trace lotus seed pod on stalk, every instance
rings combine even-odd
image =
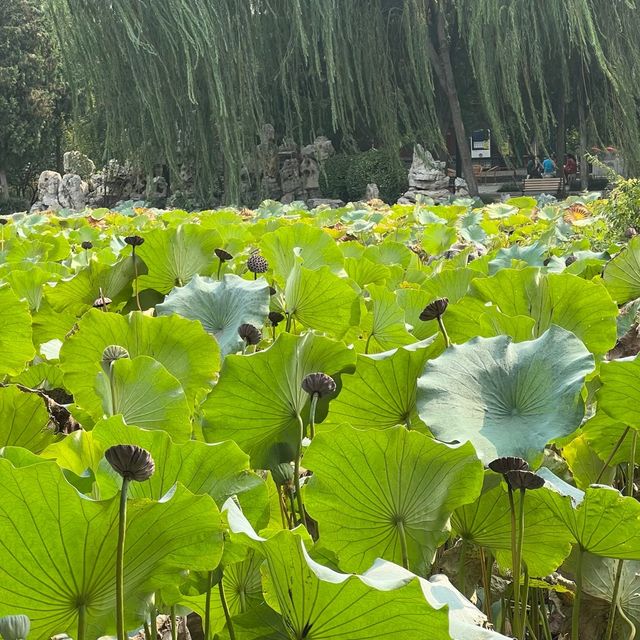
[[[131,480],[139,482],[143,482],[147,480],[153,475],[155,468],[155,463],[150,453],[146,450],[138,446],[132,445],[115,445],[106,450],[105,457],[114,470],[122,477],[127,480]]]
[[[504,475],[511,471],[527,471],[529,468],[527,461],[518,457],[509,456],[498,458],[488,464],[489,469],[497,473]]]
[[[278,464],[271,469],[271,473],[274,481],[278,486],[288,485],[292,483],[293,481],[294,470],[292,464],[288,462]]]
[[[233,256],[228,252],[226,250],[217,248],[214,252],[221,262],[224,262],[229,261],[233,259]]]
[[[238,329],[238,333],[242,340],[244,340],[247,345],[257,345],[260,341],[262,339],[262,335],[261,331],[251,324],[246,323],[241,325]]]
[[[276,311],[272,311],[268,314],[268,318],[272,326],[276,327],[278,324],[284,320],[284,315],[281,313]]]
[[[137,235],[132,235],[134,236],[127,236],[124,240],[126,244],[135,248],[143,244],[145,240],[141,237]]]
[[[336,384],[332,377],[323,373],[310,373],[302,381],[301,385],[303,390],[312,396],[316,395],[322,397],[330,393],[334,392],[336,388]]]
[[[506,472],[505,476],[512,489],[527,490],[533,490],[541,488],[544,484],[544,479],[540,476],[530,471],[524,470],[511,470]]]
[[[258,253],[254,253],[248,258],[247,263],[247,267],[249,271],[255,274],[261,273],[265,273],[269,268],[268,261]]]
[[[106,307],[113,302],[112,301],[111,299],[105,296],[99,296],[94,302],[92,306],[97,309]]]
[[[0,634],[4,640],[22,640],[26,639],[30,631],[30,619],[25,615],[11,615],[0,618]]]
[[[436,319],[442,316],[445,312],[448,306],[448,298],[442,298],[434,301],[427,305],[421,313],[419,319],[423,321],[428,321]]]
[[[81,244],[82,249],[87,250],[92,249],[93,247],[93,243],[90,241],[83,241]]]

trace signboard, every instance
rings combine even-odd
[[[483,129],[472,132],[470,140],[471,148],[471,155],[472,159],[487,159],[491,157],[491,139],[490,135],[491,133],[489,129]]]

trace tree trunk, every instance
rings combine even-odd
[[[467,184],[470,195],[478,196],[478,185],[474,174],[469,141],[465,129],[452,66],[450,49],[444,17],[441,8],[435,5],[438,46],[437,52],[430,46],[429,51],[436,75],[448,101],[464,178]]]
[[[8,198],[9,194],[8,187],[8,182],[6,172],[4,169],[0,168],[0,200],[3,199]]]
[[[584,95],[581,94],[578,99],[578,109],[579,127],[580,141],[579,146],[580,166],[579,170],[582,190],[588,190],[589,174],[587,152],[587,139],[588,135],[587,130],[587,124],[584,101]]]

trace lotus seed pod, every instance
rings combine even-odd
[[[529,466],[526,460],[518,457],[502,457],[494,460],[488,464],[489,469],[495,472],[503,475],[510,471],[518,471],[522,470],[525,471],[529,469]]]
[[[30,619],[25,615],[10,615],[0,618],[0,634],[4,640],[24,640],[28,635],[30,631]]]
[[[281,322],[284,320],[284,316],[281,312],[273,311],[268,314],[268,318],[271,324],[275,327]]]
[[[294,473],[293,465],[288,462],[284,462],[286,463],[281,463],[272,468],[271,471],[274,482],[279,486],[288,485],[293,481]]]
[[[444,314],[447,308],[448,304],[448,298],[442,298],[434,301],[427,305],[421,313],[419,319],[423,321],[428,321],[433,320],[438,318]]]
[[[310,395],[317,395],[321,397],[336,391],[336,384],[332,377],[323,373],[310,373],[302,381],[302,389]]]
[[[268,261],[258,253],[253,253],[249,258],[247,262],[247,267],[250,272],[258,274],[259,273],[264,273],[269,269]]]
[[[125,479],[140,482],[146,481],[153,475],[155,468],[155,464],[151,455],[148,451],[138,446],[132,445],[116,445],[109,448],[104,454],[106,459],[115,471]]]
[[[0,217],[0,225],[4,226],[5,225],[8,223],[8,219],[5,217]]]
[[[569,266],[575,262],[576,262],[577,258],[573,255],[569,255],[571,256],[567,256],[565,260],[565,265],[568,266]]]
[[[238,329],[238,333],[241,338],[245,341],[247,345],[256,345],[261,341],[262,337],[261,331],[254,326],[246,323],[241,325]]]
[[[93,243],[90,241],[83,241],[81,244],[82,249],[87,250],[92,249],[93,247]]]
[[[625,237],[630,239],[638,234],[637,230],[633,227],[630,227],[625,230]]]
[[[533,490],[541,488],[544,484],[544,479],[531,471],[521,470],[513,470],[508,472],[504,475],[512,489]]]
[[[270,296],[272,296],[276,294],[277,292],[276,288],[272,286],[269,287],[269,292]]]
[[[143,244],[145,240],[141,237],[137,235],[132,235],[134,236],[127,236],[124,240],[126,244],[131,246],[133,247],[137,247]]]
[[[233,256],[228,252],[223,249],[214,249],[214,252],[221,262],[224,262],[229,261],[233,259]]]
[[[100,308],[105,307],[112,303],[111,299],[105,296],[101,296],[96,299],[93,304],[93,308]]]

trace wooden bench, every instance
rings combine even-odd
[[[557,195],[563,191],[564,186],[562,178],[550,177],[542,178],[528,178],[523,181],[522,194],[540,193],[547,193]]]

